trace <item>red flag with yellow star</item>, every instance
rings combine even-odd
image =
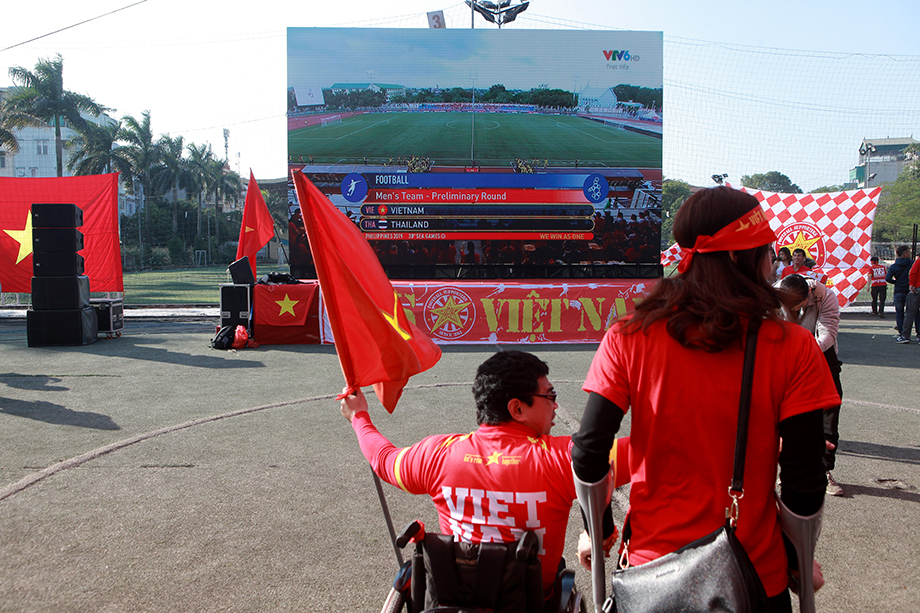
[[[373,385],[378,398],[388,411],[393,411],[409,377],[433,367],[441,357],[441,351],[423,331],[410,322],[374,251],[355,224],[342,213],[300,171],[293,171],[293,178],[320,286],[333,334],[336,349],[349,393],[363,386]]]
[[[251,170],[243,214],[236,258],[248,257],[254,277],[256,276],[256,254],[263,246],[269,242],[274,235],[274,222]]]
[[[124,292],[118,225],[118,173],[111,174],[56,178],[0,178],[0,288],[3,292],[30,293],[33,273],[31,204],[36,203],[57,203],[74,204],[83,211],[83,226],[78,229],[84,234],[84,249],[80,252],[85,260],[85,273],[89,278],[91,292]]]
[[[284,284],[264,284],[258,285],[254,297],[254,324],[261,326],[305,326],[316,288],[316,284],[302,284],[298,285]]]

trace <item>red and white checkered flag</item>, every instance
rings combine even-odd
[[[872,189],[829,193],[803,194],[783,194],[740,188],[760,200],[771,227],[777,234],[776,249],[786,246],[790,251],[801,248],[828,277],[827,285],[835,289],[841,307],[853,301],[866,282],[865,271],[869,264],[872,226],[881,191],[880,186]],[[661,253],[661,264],[667,266],[680,260],[680,248],[676,244]]]

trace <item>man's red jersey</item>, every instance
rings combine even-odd
[[[564,546],[568,518],[576,496],[571,466],[571,437],[539,436],[530,428],[515,422],[481,426],[473,433],[430,436],[410,447],[398,449],[377,431],[366,412],[359,412],[354,417],[352,423],[365,456],[382,479],[412,494],[429,494],[437,507],[441,532],[464,542],[509,542],[518,539],[524,531],[534,531],[542,543],[540,553],[545,594],[550,593]],[[628,442],[618,438],[611,453],[611,473],[620,477],[613,482],[615,487],[628,482]]]

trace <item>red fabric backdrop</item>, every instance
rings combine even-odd
[[[84,224],[80,229],[84,236],[84,248],[80,253],[85,257],[85,274],[90,278],[90,289],[94,292],[124,292],[118,228],[118,174],[86,176],[57,178],[0,178],[0,284],[3,292],[30,293],[33,273],[31,207],[32,203],[71,203],[82,209]]]

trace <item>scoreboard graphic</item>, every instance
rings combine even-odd
[[[289,169],[301,171],[365,234],[388,273],[416,279],[519,277],[550,278],[571,276],[645,278],[660,271],[663,122],[663,36],[662,32],[347,28],[287,28],[287,153]],[[291,274],[309,273],[312,260],[294,190],[289,188]],[[592,270],[565,272],[560,267],[587,266]]]
[[[412,240],[436,238],[442,240],[590,240],[594,238],[594,206],[607,198],[609,185],[605,177],[598,174],[558,174],[554,175],[425,173],[370,173],[346,175],[341,184],[341,194],[351,203],[372,202],[361,205],[358,225],[370,240]]]

